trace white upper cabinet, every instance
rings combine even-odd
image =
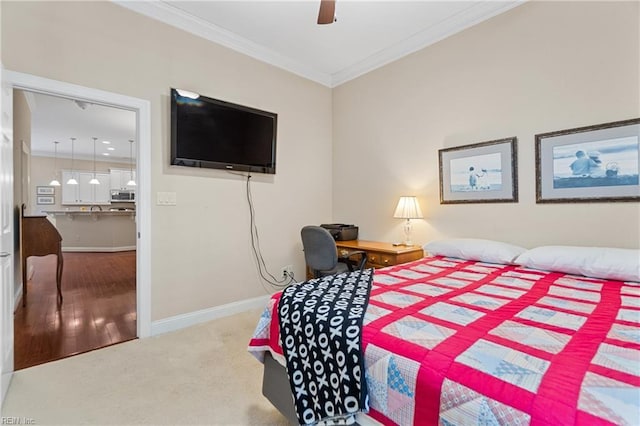
[[[74,172],[63,170],[62,173],[62,180],[61,184],[62,190],[62,205],[75,204],[79,204],[79,185],[70,185],[66,183],[72,176],[78,181],[79,177],[78,172]]]
[[[132,180],[135,181],[136,177],[136,172],[128,169],[110,169],[111,181],[111,189],[116,190],[135,190],[136,186],[127,185],[128,182]]]
[[[78,171],[62,170],[62,205],[76,205],[80,204],[84,205],[95,204],[110,204],[110,174],[97,172],[95,175],[100,184],[90,184],[89,182],[93,177],[93,172],[85,171]],[[66,182],[73,176],[79,184],[76,185],[70,185]]]
[[[90,185],[94,187],[94,191],[93,195],[95,204],[110,204],[110,173],[96,173],[96,177],[100,183],[99,185]]]

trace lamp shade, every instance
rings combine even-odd
[[[414,196],[401,196],[393,216],[394,218],[413,219],[424,218],[420,208],[417,198]]]

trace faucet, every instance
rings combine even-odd
[[[98,207],[99,211],[102,211],[103,210],[101,206],[97,205],[93,205],[90,207],[90,211],[93,211],[95,206],[97,209]]]

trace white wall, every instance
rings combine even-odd
[[[334,171],[333,178],[334,221],[359,224],[362,238],[391,241],[402,241],[402,220],[392,218],[398,196],[418,195],[426,220],[415,222],[413,241],[419,243],[442,237],[469,237],[497,239],[531,247],[546,244],[569,244],[640,248],[640,208],[638,202],[563,204],[535,204],[535,134],[640,117],[639,59],[639,2],[528,2],[506,13],[334,89],[333,116]],[[519,203],[439,205],[438,150],[513,136],[518,138]]]
[[[169,166],[169,89],[174,86],[189,89],[209,96],[278,113],[277,175],[273,176],[253,175],[252,190],[262,250],[267,265],[277,274],[282,266],[292,264],[298,277],[304,273],[299,231],[304,224],[329,221],[331,217],[331,91],[327,88],[135,13],[109,2],[2,2],[2,62],[7,69],[150,100],[152,127],[152,193],[168,191],[177,193],[177,207],[151,206],[152,321],[263,295],[272,290],[258,279],[250,247],[249,219],[244,180],[223,171],[193,169]]]

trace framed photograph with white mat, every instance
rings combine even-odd
[[[546,203],[605,202],[640,201],[639,167],[640,163],[640,118],[538,134],[535,136],[536,146],[536,203]]]
[[[55,204],[55,200],[54,196],[49,196],[39,195],[41,196],[37,196],[36,203],[36,204],[41,205],[50,205]]]
[[[52,186],[37,186],[36,189],[36,194],[39,195],[54,195],[55,193],[55,188]]]
[[[439,150],[440,204],[518,202],[517,178],[517,137],[501,139]]]

